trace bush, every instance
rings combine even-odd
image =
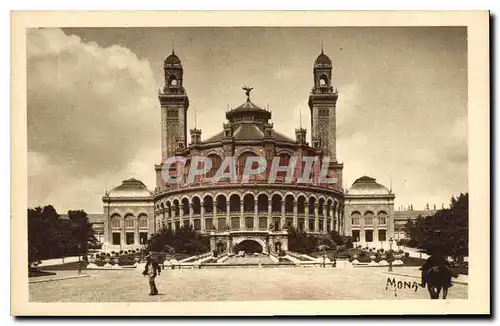
[[[405,252],[401,249],[399,249],[398,253],[402,254]]]
[[[358,256],[361,257],[365,257],[367,255],[365,251],[361,251]]]
[[[217,250],[213,250],[212,253],[213,257],[218,257],[218,251]]]
[[[384,249],[383,248],[379,250],[381,251],[379,252],[384,253]]]
[[[114,255],[115,253],[115,251],[111,251],[111,255]]]
[[[111,255],[109,252],[105,254],[107,256],[105,257],[110,257]]]
[[[410,255],[409,254],[409,253],[410,252],[405,252],[404,255],[407,259]]]

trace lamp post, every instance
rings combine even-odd
[[[78,253],[77,251],[78,257],[78,274],[81,274],[81,265],[80,254],[81,244],[78,244]]]
[[[389,270],[387,271],[391,272],[393,271],[392,266],[392,262],[394,258],[394,255],[392,251],[392,245],[394,240],[390,236],[389,242],[390,248],[390,252],[391,258],[389,260]]]

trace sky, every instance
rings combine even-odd
[[[344,164],[344,186],[349,187],[359,176],[368,175],[392,189],[396,196],[395,207],[413,205],[414,209],[424,209],[425,205],[448,205],[451,197],[468,190],[467,101],[467,32],[465,27],[356,27],[212,28],[188,27],[184,28],[102,28],[32,29],[27,31],[27,67],[28,203],[30,207],[51,204],[62,214],[70,209],[83,209],[90,213],[103,212],[101,199],[105,191],[132,177],[140,179],[152,190],[155,185],[154,165],[161,161],[160,110],[157,93],[164,83],[163,61],[174,49],[184,66],[184,85],[189,97],[188,128],[194,128],[194,112],[196,108],[197,127],[202,129],[202,140],[221,131],[226,109],[241,105],[246,98],[241,88],[244,84],[253,87],[252,102],[271,109],[275,129],[293,139],[301,117],[310,139],[308,96],[313,85],[312,70],[314,61],[323,48],[333,63],[332,82],[338,89],[337,118],[337,159]]]

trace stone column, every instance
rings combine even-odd
[[[205,231],[205,221],[204,217],[205,209],[203,203],[201,206],[201,212],[200,223],[201,227],[200,225],[202,231]]]
[[[280,225],[280,230],[282,230],[283,224],[284,226],[286,222],[285,213],[285,200],[282,200],[281,203],[281,208]]]
[[[245,228],[244,211],[244,204],[242,199],[240,202],[240,230],[243,230]]]
[[[217,230],[218,221],[217,220],[217,204],[215,200],[213,203],[212,213],[212,224],[215,228]]]
[[[230,225],[228,226],[231,227],[230,210],[230,203],[228,200],[226,203],[226,225]],[[229,245],[228,246],[229,248]]]
[[[304,229],[307,233],[309,230],[309,203],[306,201],[304,209],[305,209],[304,227]]]
[[[120,242],[121,246],[125,245],[125,217],[122,217],[121,222],[120,232],[121,236],[120,237]]]
[[[193,204],[191,201],[189,204],[189,223],[192,227],[194,223],[193,222]]]
[[[315,221],[314,225],[315,231],[315,232],[319,232],[319,216],[318,207],[319,207],[318,203],[315,203],[314,207]]]
[[[362,243],[363,246],[367,246],[366,245],[365,231],[364,218],[361,218],[360,227],[360,241],[358,242]]]
[[[137,217],[134,221],[134,228],[135,226],[134,233],[134,247],[135,247],[140,244],[139,233],[139,217]]]
[[[298,229],[298,204],[296,200],[294,200],[293,204],[294,220],[294,228]]]
[[[259,229],[258,228],[258,215],[259,217],[258,210],[258,201],[255,201],[254,204],[254,213],[253,226],[253,230]]]
[[[265,229],[268,229],[269,225],[272,224],[274,225],[274,222],[272,216],[272,201],[270,200],[268,200],[268,212],[266,222]]]

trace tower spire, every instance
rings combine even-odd
[[[323,43],[323,39],[321,39],[321,54],[324,54],[323,46],[324,48]]]
[[[173,37],[172,42],[172,54],[175,54],[175,40]]]

